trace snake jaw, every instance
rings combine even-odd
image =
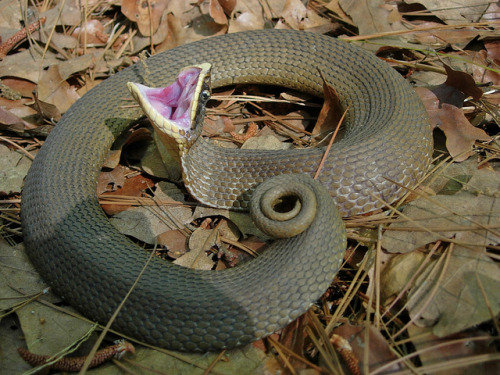
[[[210,99],[211,87],[210,83],[211,63],[202,64],[183,68],[179,73],[175,82],[166,87],[153,88],[137,83],[128,82],[126,86],[152,123],[156,132],[174,138],[181,151],[197,139],[201,132],[206,102]]]

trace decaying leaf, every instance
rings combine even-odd
[[[432,329],[412,326],[407,329],[412,342],[420,353],[419,358],[425,368],[431,368],[432,365],[443,370],[432,371],[432,375],[449,375],[451,371],[456,375],[489,374],[500,373],[500,361],[490,360],[480,361],[475,363],[471,362],[466,368],[455,367],[458,359],[474,358],[476,356],[489,356],[493,357],[497,352],[494,345],[492,345],[492,338],[489,333],[482,330],[471,332],[464,332],[450,335],[444,338],[440,338],[432,334]]]
[[[469,243],[486,246],[500,242],[500,233],[496,228],[500,223],[500,201],[498,197],[498,191],[500,191],[500,173],[486,170],[478,170],[462,191],[452,195],[441,195],[414,201],[407,205],[404,210],[404,215],[412,220],[401,219],[392,224],[385,233],[382,239],[382,245],[387,251],[395,253],[406,253],[440,239],[450,239],[465,240]],[[408,232],[400,230],[408,227]],[[390,228],[401,228],[395,231]]]
[[[24,155],[18,151],[11,150],[6,146],[0,144],[0,165],[2,166],[0,169],[0,195],[8,195],[21,192],[21,189],[24,177],[31,165],[31,161]]]
[[[408,296],[408,309],[411,317],[417,325],[433,327],[432,332],[439,337],[443,337],[460,331],[490,319],[500,312],[500,290],[498,286],[500,282],[500,271],[498,265],[482,252],[482,248],[463,247],[459,245],[448,248],[449,253],[444,253],[445,262],[432,261],[416,281]]]
[[[382,245],[387,251],[405,253],[421,247],[440,239],[446,243],[448,238],[453,241],[441,258],[430,261],[423,272],[417,279],[409,294],[408,307],[411,316],[420,325],[433,326],[433,333],[440,337],[456,332],[491,318],[489,306],[496,315],[500,310],[500,290],[498,286],[500,279],[500,271],[497,264],[486,255],[485,250],[488,245],[500,243],[500,198],[497,194],[500,190],[500,173],[486,170],[478,170],[462,191],[450,196],[437,196],[430,199],[420,199],[409,204],[404,211],[406,219],[402,218],[390,226],[383,236]],[[396,232],[390,228],[400,228]],[[409,231],[400,231],[405,227]]]

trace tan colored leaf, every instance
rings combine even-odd
[[[305,7],[303,3],[299,0],[287,0],[283,9],[281,15],[284,19],[287,25],[293,29],[300,30],[305,30],[309,29],[316,28],[327,25],[331,25],[330,21],[320,16],[315,12]]]
[[[228,20],[226,16],[225,12],[222,6],[220,5],[219,0],[210,0],[209,7],[209,13],[210,15],[214,20],[217,24],[226,25],[228,24]]]
[[[382,246],[388,251],[394,253],[406,253],[433,242],[443,237],[460,239],[465,236],[474,244],[494,244],[500,242],[498,226],[500,226],[500,200],[494,196],[500,189],[500,173],[486,170],[478,170],[464,188],[454,195],[439,195],[429,198],[413,201],[405,207],[404,213],[411,221],[401,218],[393,224],[389,228],[384,234],[382,240]],[[402,231],[405,227],[409,231]],[[397,228],[395,231],[390,228]],[[494,229],[484,229],[490,227]]]
[[[339,3],[344,12],[352,18],[354,24],[358,27],[360,35],[368,35],[377,33],[402,29],[401,23],[399,22],[390,23],[390,19],[398,19],[400,18],[390,14],[393,12],[398,12],[396,8],[390,8],[385,7],[386,3],[382,0],[339,0]]]
[[[489,3],[482,0],[467,0],[466,2],[453,0],[405,0],[406,3],[411,4],[415,3],[422,4],[433,15],[439,18],[447,24],[463,24],[469,22],[476,22],[480,20],[483,14],[487,9]]]
[[[455,246],[449,258],[449,262],[432,261],[427,268],[417,280],[409,295],[408,308],[410,316],[418,326],[432,326],[434,334],[440,338],[463,330],[492,318],[491,311],[495,315],[500,312],[500,271],[498,265],[480,251],[476,251],[460,246]]]
[[[79,97],[75,88],[70,86],[63,78],[60,73],[57,65],[51,67],[46,71],[42,72],[41,78],[38,84],[38,96],[40,100],[56,106],[58,110],[62,113],[66,112],[69,108]]]
[[[409,307],[410,315],[415,318],[417,324],[425,326],[434,326],[433,333],[440,337],[459,331],[491,318],[487,305],[491,307],[494,315],[500,311],[500,290],[498,286],[500,279],[500,271],[497,264],[488,257],[485,251],[487,245],[500,243],[500,200],[498,196],[500,189],[500,173],[484,169],[477,171],[461,191],[451,196],[434,196],[432,200],[422,199],[412,202],[404,210],[405,218],[401,218],[384,233],[381,244],[388,252],[407,252],[426,245],[439,239],[452,238],[458,242],[448,249],[450,253],[446,260],[433,259],[413,285],[409,297]],[[395,231],[390,228],[399,229]]]
[[[158,241],[158,245],[165,245],[168,249],[168,254],[171,258],[176,259],[183,255],[188,251],[187,240],[185,233],[180,230],[169,230],[160,234],[157,239]]]
[[[235,19],[231,21],[229,26],[228,33],[232,33],[241,31],[262,29],[264,26],[264,20],[261,15],[257,15],[251,12],[245,12],[237,15]]]
[[[11,150],[6,146],[0,143],[0,195],[8,195],[21,192],[23,180],[28,170],[31,165],[31,161],[19,151]]]
[[[214,229],[205,229],[199,228],[194,231],[189,239],[189,251],[174,261],[175,264],[190,268],[206,270],[211,270],[215,263],[211,258],[206,255],[212,246],[220,246],[217,242],[218,237]]]
[[[143,0],[123,0],[121,9],[123,14],[131,21],[137,23],[139,30],[143,36],[150,36],[156,33],[160,24],[160,21],[164,11],[168,4],[168,2],[161,0],[153,0],[149,1]]]

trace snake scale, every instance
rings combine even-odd
[[[26,179],[23,191],[21,213],[24,237],[29,257],[43,277],[62,298],[89,317],[103,323],[108,320],[137,277],[149,255],[113,228],[99,206],[96,194],[96,185],[101,166],[114,140],[142,114],[138,108],[126,107],[127,82],[153,82],[157,87],[171,83],[182,67],[208,62],[213,65],[212,79],[214,87],[245,83],[278,85],[321,96],[322,86],[318,69],[336,89],[345,108],[349,106],[344,137],[333,146],[319,179],[333,198],[306,176],[286,175],[271,185],[287,185],[295,180],[302,186],[310,185],[317,195],[318,216],[304,233],[289,239],[275,241],[263,255],[239,267],[217,272],[189,270],[154,259],[117,317],[113,329],[155,345],[184,351],[206,351],[242,345],[269,334],[301,315],[328,287],[339,267],[345,247],[345,234],[336,206],[342,216],[358,214],[382,207],[381,200],[391,202],[398,198],[424,174],[430,161],[432,141],[428,119],[419,98],[401,76],[382,61],[359,48],[335,39],[306,32],[264,30],[219,36],[175,48],[149,58],[146,67],[140,63],[117,73],[87,93],[70,108],[49,136],[35,159]],[[208,204],[225,207],[245,208],[254,186],[272,176],[287,173],[313,174],[324,150],[260,151],[221,150],[202,138],[192,146],[185,168],[191,192]]]

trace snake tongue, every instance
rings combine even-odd
[[[210,64],[200,64],[202,65],[188,67],[181,70],[175,82],[166,87],[158,88],[151,88],[141,84],[128,82],[127,85],[134,98],[139,104],[145,113],[152,122],[156,130],[166,134],[177,139],[185,137],[189,135],[192,129],[197,113],[199,98],[204,88],[203,85],[210,73],[211,68]]]

